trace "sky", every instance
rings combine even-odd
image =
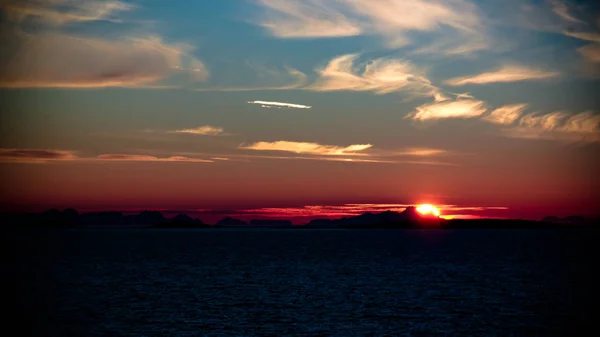
[[[312,218],[347,216],[426,203],[439,206],[444,217],[486,217],[540,219],[545,216],[600,216],[600,5],[593,1],[539,0],[216,0],[138,0],[134,1],[74,0],[0,0],[0,100],[1,104],[0,151],[1,210],[8,211],[74,207],[81,211],[158,209],[167,212],[186,212],[210,221],[229,215],[245,218],[288,218],[298,223]]]

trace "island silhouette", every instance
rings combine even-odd
[[[89,212],[80,214],[76,209],[68,208],[63,210],[53,209],[38,213],[6,213],[0,215],[0,222],[13,228],[83,228],[107,226],[116,227],[133,227],[170,229],[201,228],[269,228],[312,229],[338,228],[343,229],[393,229],[426,228],[451,229],[470,228],[558,228],[598,227],[600,219],[577,216],[570,216],[563,218],[548,216],[539,221],[518,219],[497,219],[491,218],[469,219],[445,219],[433,214],[424,214],[418,211],[415,206],[410,206],[401,212],[391,211],[385,211],[378,213],[364,213],[357,216],[334,219],[314,219],[305,224],[293,225],[290,220],[268,219],[253,219],[248,222],[228,216],[212,224],[206,224],[200,219],[181,213],[171,218],[166,218],[161,212],[148,210],[142,211],[137,214],[127,214],[117,211]]]

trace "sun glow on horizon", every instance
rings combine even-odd
[[[423,205],[419,205],[416,209],[418,212],[424,215],[426,215],[430,214],[439,217],[440,215],[439,209],[430,204],[421,204]]]

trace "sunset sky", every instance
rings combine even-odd
[[[227,215],[245,218],[274,217],[301,221],[315,217],[342,217],[368,211],[401,210],[408,205],[426,203],[438,205],[445,217],[473,216],[539,219],[547,215],[600,215],[600,3],[593,1],[537,0],[138,0],[134,1],[68,0],[0,0],[0,96],[1,108],[0,141],[1,207],[5,211],[74,207],[81,211],[158,209],[173,212],[186,211],[209,222]]]

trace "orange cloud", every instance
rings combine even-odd
[[[224,129],[220,127],[216,127],[208,125],[204,125],[206,126],[201,126],[196,128],[186,129],[181,129],[167,132],[170,133],[178,133],[187,134],[200,135],[213,136],[224,135]]]
[[[584,141],[595,142],[600,141],[600,115],[592,113],[591,111],[588,111],[575,114],[569,114],[562,112],[556,112],[540,115],[529,114],[520,119],[517,127],[504,130],[507,136],[518,138],[543,139],[552,139],[574,141]]]
[[[371,156],[375,156],[384,158],[391,157],[427,157],[436,156],[450,153],[446,150],[433,148],[428,148],[410,147],[406,148],[397,150],[378,150],[380,149],[370,151]]]
[[[40,149],[0,149],[0,161],[7,162],[36,163],[44,163],[54,161],[66,161],[79,159],[73,151]]]
[[[379,151],[375,152],[371,151],[366,159],[367,154],[357,157],[359,154],[350,155],[346,154],[337,156],[337,155],[328,156],[324,155],[315,155],[308,152],[309,156],[289,156],[242,154],[222,154],[222,156],[227,156],[227,160],[243,161],[247,162],[253,159],[280,160],[301,160],[324,161],[330,161],[348,163],[372,163],[395,164],[422,165],[447,166],[461,166],[458,164],[447,162],[420,160],[402,160],[390,159],[391,157],[402,156],[432,156],[444,152],[443,150],[427,149],[410,149],[400,152]],[[181,155],[207,155],[206,153],[202,153],[182,152]],[[215,158],[209,158],[212,160],[218,160]]]
[[[401,155],[420,156],[431,156],[446,153],[447,151],[439,149],[419,148],[410,148],[403,151],[394,153],[394,155]]]
[[[354,156],[365,156],[368,154],[362,153],[356,153],[358,152],[366,150],[373,146],[370,144],[357,144],[344,147],[329,145],[322,145],[317,143],[285,141],[277,141],[273,142],[258,142],[245,146],[240,146],[239,148],[243,149],[265,151],[279,151],[317,155]]]
[[[461,86],[467,84],[477,84],[500,83],[545,79],[556,77],[561,74],[557,72],[515,65],[504,66],[497,70],[476,75],[467,76],[454,78],[446,81],[446,84],[454,86]]]
[[[386,58],[375,59],[364,65],[364,70],[360,71],[363,67],[355,64],[359,54],[349,54],[336,57],[332,60],[323,69],[316,69],[319,76],[318,80],[313,84],[306,88],[315,91],[372,91],[378,94],[385,94],[397,91],[404,90],[420,93],[426,95],[433,95],[437,90],[423,74],[417,68],[407,61],[396,59],[384,59]]]
[[[492,123],[499,124],[511,124],[515,122],[521,115],[523,111],[527,108],[527,104],[514,104],[512,105],[506,105],[500,108],[494,110],[488,115],[482,118],[482,119]]]
[[[155,155],[137,154],[103,154],[93,157],[85,157],[77,156],[74,151],[37,149],[0,149],[0,162],[15,163],[47,163],[62,161],[91,163],[96,162],[186,162],[205,163],[235,161],[248,161],[250,159],[287,160],[301,160],[328,161],[350,163],[372,163],[451,166],[458,166],[457,164],[445,162],[412,160],[392,160],[385,157],[406,156],[432,156],[446,151],[431,149],[410,149],[400,152],[391,152],[379,151],[378,156],[362,153],[358,153],[354,151],[363,151],[367,145],[353,145],[346,147],[324,146],[320,148],[303,145],[296,145],[300,152],[311,156],[285,156],[242,154],[228,154],[180,152],[173,155],[160,157]],[[275,149],[281,147],[291,150],[285,143],[276,145]],[[263,145],[258,147],[266,149]]]
[[[416,111],[406,116],[416,120],[430,120],[450,118],[468,118],[477,117],[483,114],[487,109],[482,101],[471,99],[462,99],[454,100],[446,99],[444,100],[422,105],[416,108]]]
[[[163,158],[145,155],[123,154],[103,154],[94,158],[95,160],[104,161],[120,161],[143,162],[181,162],[204,163],[210,163],[215,162],[212,160],[202,159],[196,158],[192,158],[181,156],[174,156]]]
[[[102,154],[95,157],[81,157],[76,155],[74,151],[60,150],[36,149],[0,149],[0,162],[33,163],[47,163],[57,161],[84,162],[119,161],[152,162],[182,162],[211,163],[217,160],[224,161],[229,159],[223,157],[207,159],[196,158],[181,156],[157,157],[148,155],[126,154]]]

